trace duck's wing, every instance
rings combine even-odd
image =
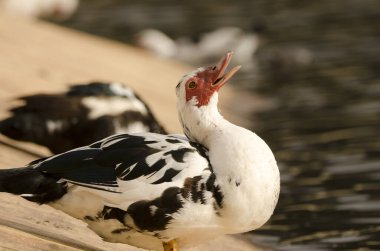
[[[152,133],[142,133],[133,135],[125,134],[115,135],[95,143],[89,146],[75,149],[68,152],[38,161],[30,163],[35,169],[53,177],[62,179],[71,183],[90,188],[117,193],[123,193],[130,184],[145,184],[156,185],[164,183],[183,182],[186,177],[192,177],[198,175],[205,169],[209,168],[209,163],[207,157],[207,150],[201,146],[188,141],[186,137],[178,135],[164,135]]]

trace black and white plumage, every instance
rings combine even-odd
[[[243,128],[231,124],[220,115],[217,107],[218,91],[237,71],[237,66],[224,75],[232,54],[228,53],[215,67],[200,68],[182,78],[176,89],[179,117],[186,135],[166,135],[151,133],[129,134],[114,135],[85,147],[78,148],[52,157],[35,161],[23,168],[17,169],[0,170],[0,191],[17,194],[29,200],[50,205],[86,222],[91,229],[107,241],[126,243],[147,249],[162,250],[162,243],[178,243],[179,247],[186,248],[221,235],[245,232],[260,227],[269,219],[277,202],[279,191],[279,174],[276,162],[270,149],[257,135]]]
[[[43,145],[47,147],[54,153],[59,153],[88,144],[114,134],[119,133],[151,132],[162,133],[167,133],[155,118],[147,104],[130,88],[125,85],[117,83],[92,82],[87,84],[80,84],[71,86],[67,92],[62,94],[39,94],[19,98],[26,103],[22,106],[11,109],[12,116],[0,122],[0,133],[17,140],[28,141]]]

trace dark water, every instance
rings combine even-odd
[[[196,36],[200,33],[225,25],[235,25],[245,29],[259,31],[263,42],[254,57],[258,67],[256,72],[242,76],[238,82],[241,87],[261,95],[272,104],[265,110],[252,114],[252,129],[264,138],[274,151],[281,168],[282,188],[279,204],[271,221],[259,230],[248,235],[257,243],[279,250],[380,250],[380,0],[337,0],[303,1],[290,0],[224,1],[181,2],[175,1],[122,1],[88,0],[82,2],[82,6],[76,15],[64,25],[127,42],[131,41],[132,35],[144,28],[157,28],[172,36]]]

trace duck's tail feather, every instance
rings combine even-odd
[[[30,201],[36,202],[41,204],[51,202],[56,200],[62,197],[67,191],[67,186],[66,182],[61,182],[56,178],[47,175],[31,167],[21,167],[23,168],[4,169],[0,170],[0,192],[5,192],[14,194],[19,195],[24,198]]]

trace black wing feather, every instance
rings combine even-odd
[[[83,148],[71,151],[58,155],[36,164],[35,169],[42,172],[47,173],[53,177],[62,178],[73,182],[90,184],[95,185],[101,185],[113,187],[117,186],[115,170],[113,165],[98,165],[96,162],[96,156],[103,151],[101,149]]]
[[[35,169],[44,172],[51,174],[64,174],[71,170],[75,170],[81,167],[87,160],[95,158],[102,150],[101,149],[87,148],[79,148],[62,154],[56,155],[40,162],[35,165]]]
[[[135,135],[122,134],[112,136],[89,146],[80,148],[33,163],[33,167],[37,170],[48,174],[57,178],[62,178],[76,184],[98,188],[95,186],[117,187],[117,180],[129,181],[142,177],[150,178],[163,168],[167,168],[162,176],[153,181],[152,184],[157,184],[165,182],[170,182],[183,169],[176,169],[171,163],[184,163],[184,158],[187,153],[192,153],[198,150],[189,145],[184,141],[168,142],[166,136],[157,134]],[[162,157],[153,163],[147,163],[147,156],[162,152]],[[162,146],[172,146],[171,148],[166,151],[161,149]],[[161,146],[152,146],[152,145],[160,142]]]

